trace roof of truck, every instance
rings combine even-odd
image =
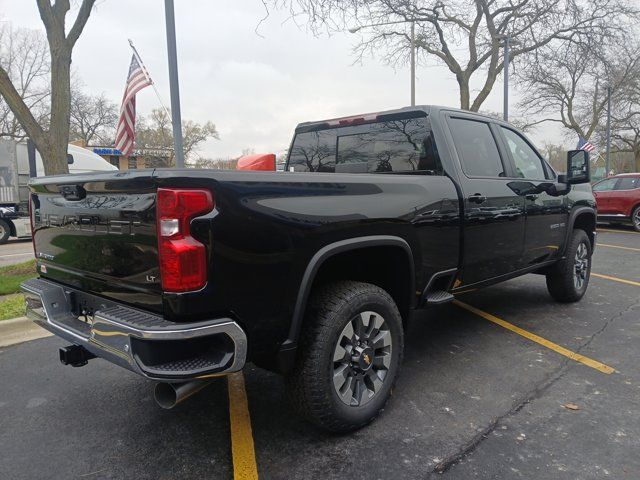
[[[314,130],[314,127],[334,127],[342,125],[373,122],[377,117],[399,115],[415,112],[420,112],[431,115],[444,110],[449,111],[458,112],[483,118],[500,123],[506,123],[501,120],[491,116],[487,115],[451,107],[431,105],[418,105],[383,111],[360,114],[356,114],[343,117],[313,121],[303,122],[297,125],[296,130]]]

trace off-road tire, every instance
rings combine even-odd
[[[580,229],[575,229],[571,234],[564,258],[556,263],[550,270],[546,277],[546,282],[549,293],[556,301],[563,303],[577,302],[583,297],[586,292],[590,278],[592,249],[590,241],[585,231]],[[580,252],[586,252],[586,256],[579,266],[578,264]],[[576,278],[580,269],[582,283],[578,286]]]
[[[5,221],[4,220],[0,220],[0,244],[3,244],[7,242],[10,236],[11,229],[9,224]]]
[[[358,429],[368,424],[381,413],[388,401],[398,375],[403,355],[403,326],[401,316],[393,299],[386,291],[372,284],[352,281],[340,281],[323,286],[312,297],[306,312],[295,365],[292,372],[285,379],[288,395],[295,409],[305,418],[314,424],[330,431],[342,433]],[[333,380],[334,368],[341,363],[334,361],[336,347],[344,336],[344,329],[362,312],[374,312],[383,318],[391,338],[390,361],[382,384],[368,402],[358,406],[348,405],[339,396]]]

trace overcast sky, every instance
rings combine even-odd
[[[218,127],[221,139],[208,141],[198,152],[201,157],[220,158],[238,156],[244,148],[252,148],[257,152],[279,152],[288,147],[295,124],[302,122],[403,107],[410,103],[410,80],[408,67],[395,70],[376,58],[366,59],[364,64],[353,65],[352,49],[359,36],[347,33],[317,38],[295,25],[285,12],[273,12],[259,27],[260,36],[254,32],[265,12],[261,0],[178,0],[175,5],[182,118],[203,122],[210,120]],[[155,83],[165,104],[170,105],[163,0],[104,0],[98,2],[73,53],[73,67],[90,93],[105,92],[115,103],[121,100],[131,55],[127,39],[133,40]],[[459,106],[457,84],[446,68],[435,66],[419,66],[417,74],[417,103]],[[44,30],[34,0],[0,0],[0,20],[9,21],[15,26]],[[151,87],[137,95],[138,115],[144,115],[160,105]],[[529,134],[541,148],[544,141],[561,141],[557,127],[550,126]],[[498,82],[482,109],[502,112],[502,83]]]

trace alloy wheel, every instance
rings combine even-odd
[[[576,251],[574,262],[574,285],[577,290],[581,290],[586,282],[588,274],[589,266],[588,250],[585,243],[580,243]]]
[[[392,338],[388,325],[380,314],[370,311],[365,311],[354,316],[345,326],[339,336],[333,353],[333,382],[335,391],[342,402],[347,405],[354,406],[361,406],[369,402],[381,388],[387,376],[391,364]]]

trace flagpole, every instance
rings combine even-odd
[[[156,95],[161,106],[165,112],[169,120],[172,121],[172,117],[170,113],[164,104],[160,96],[155,84],[151,78],[145,65],[138,53],[131,39],[128,39],[131,48],[136,59],[140,65],[145,76],[150,83]]]

